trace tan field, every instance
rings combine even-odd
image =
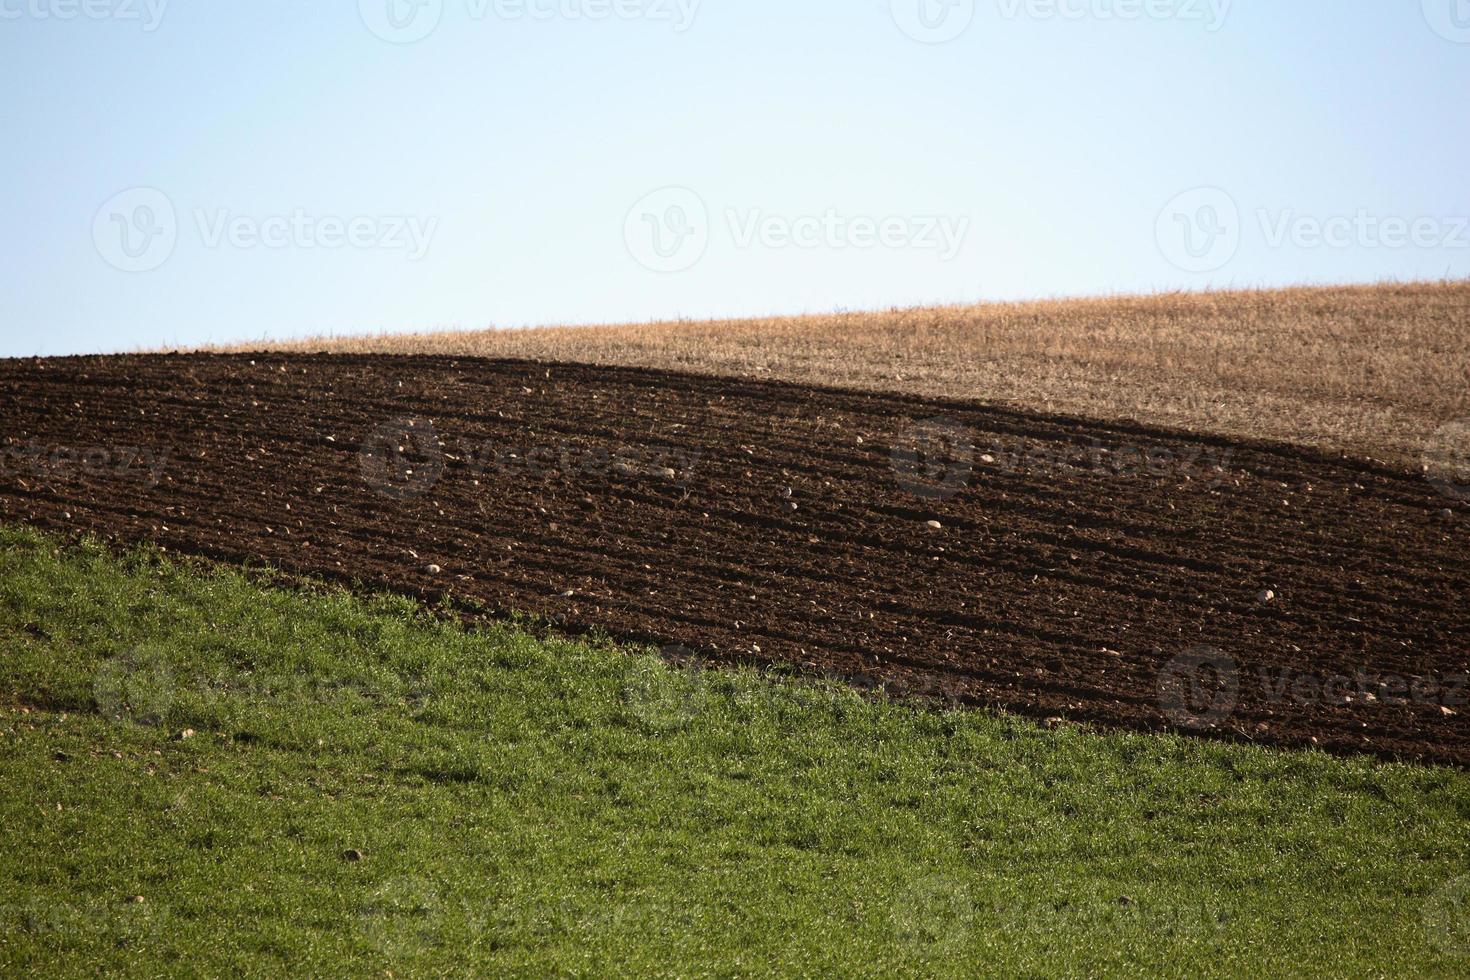
[[[960,306],[762,319],[456,332],[293,341],[268,345],[275,349],[472,355],[643,366],[945,396],[1106,419],[1121,418],[1215,433],[1282,440],[1417,466],[1423,454],[1466,431],[1455,422],[1470,414],[1470,281],[1182,294]]]

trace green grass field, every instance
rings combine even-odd
[[[13,529],[0,536],[0,973],[273,974],[857,974],[1463,975],[1470,970],[1470,773],[1139,735],[1108,735],[865,699],[845,690],[735,674],[679,671],[608,644],[539,640],[506,626],[467,632],[404,601],[271,587],[234,571],[178,566],[146,552],[123,559]]]

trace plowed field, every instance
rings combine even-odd
[[[1309,452],[917,398],[629,369],[429,357],[271,354],[103,357],[0,362],[0,518],[234,561],[266,561],[292,573],[340,577],[429,597],[444,593],[626,638],[677,645],[670,655],[793,667],[917,695],[1127,728],[1178,728],[1223,737],[1460,764],[1470,763],[1470,542],[1461,486]]]

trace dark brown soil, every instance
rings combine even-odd
[[[828,672],[914,694],[1134,729],[1179,728],[1222,737],[1465,765],[1470,759],[1470,540],[1458,490],[1411,475],[1290,449],[920,399],[638,370],[426,357],[195,355],[0,361],[0,520],[160,544],[182,553],[271,563],[291,573],[340,577],[429,597],[447,594],[625,638],[676,644],[709,658]]]

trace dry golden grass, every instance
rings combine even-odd
[[[1454,282],[1200,293],[947,307],[796,317],[595,327],[566,327],[309,340],[271,344],[274,349],[481,355],[652,367],[954,397],[1106,419],[1124,418],[1229,435],[1271,438],[1404,463],[1416,463],[1424,446],[1444,424],[1470,411],[1470,282]]]

